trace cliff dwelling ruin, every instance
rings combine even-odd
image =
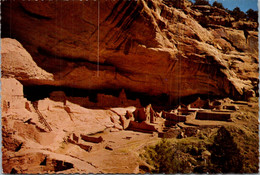
[[[259,85],[258,30],[257,11],[250,9],[246,12],[238,8],[233,9],[224,8],[220,1],[194,0],[117,0],[47,1],[11,0],[1,2],[1,72],[2,162],[3,172],[7,174],[51,174],[55,173],[70,174],[101,174],[180,173],[185,174],[259,173],[259,122],[258,117]]]

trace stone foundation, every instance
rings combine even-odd
[[[224,112],[220,112],[204,111],[198,111],[196,115],[196,119],[203,120],[210,120],[225,121],[231,121],[231,113]]]

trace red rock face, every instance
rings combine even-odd
[[[123,131],[129,129],[145,132],[157,132],[167,137],[191,136],[196,134],[197,129],[188,127],[184,130],[171,128],[171,132],[165,134],[165,127],[184,120],[193,126],[215,126],[217,121],[195,121],[195,114],[188,115],[188,108],[177,114],[169,114],[166,121],[160,116],[166,112],[158,113],[149,105],[142,109],[143,98],[150,104],[153,95],[162,106],[155,104],[158,109],[168,107],[166,102],[172,105],[176,101],[180,102],[179,98],[190,99],[199,94],[205,96],[218,95],[223,97],[248,99],[257,96],[258,90],[258,33],[254,23],[241,21],[235,22],[225,11],[208,6],[196,7],[186,0],[171,1],[157,0],[129,0],[47,1],[12,0],[1,2],[1,25],[2,29],[1,50],[1,107],[3,147],[3,173],[21,173],[25,174],[48,173],[140,173],[139,168],[140,157],[136,151],[156,140],[156,133],[152,135]],[[257,123],[257,119],[252,118],[245,113],[239,111],[239,115],[246,115],[245,123]],[[203,107],[207,101],[197,100],[194,107]],[[219,110],[223,105],[209,105],[210,109],[216,106]],[[189,125],[179,123],[178,127],[184,127]],[[245,129],[248,130],[253,125],[249,124]],[[189,109],[194,111],[199,109]]]
[[[2,4],[2,16],[3,36],[17,39],[32,56],[37,65],[54,76],[54,81],[30,81],[23,79],[29,84],[52,85],[88,89],[119,89],[123,88],[131,91],[153,95],[168,94],[172,99],[196,94],[205,94],[237,97],[241,97],[245,91],[256,87],[258,79],[257,67],[258,61],[257,36],[252,33],[246,38],[243,31],[219,26],[215,28],[204,28],[192,17],[202,12],[191,9],[187,3],[182,9],[175,8],[156,0],[122,1],[85,1],[51,2],[47,1],[41,2],[26,2],[22,1],[6,2]],[[244,64],[243,60],[255,60],[253,68],[246,71],[247,64],[234,71],[232,66],[238,58]],[[245,80],[248,75],[252,76],[250,80]]]

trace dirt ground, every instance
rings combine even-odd
[[[93,166],[103,173],[139,173],[139,162],[141,161],[138,153],[144,146],[156,143],[161,139],[155,134],[150,134],[138,132],[123,130],[125,131],[113,132],[109,132],[99,133],[92,136],[96,136],[94,137],[103,136],[104,141],[100,143],[92,143],[88,142],[87,144],[93,146],[92,150],[89,152],[84,151],[77,146],[73,144],[68,143],[64,143],[64,147],[60,147],[56,152],[59,153],[69,155],[73,157],[76,157],[83,160],[89,162]]]

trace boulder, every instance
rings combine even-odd
[[[40,82],[46,82],[44,81],[52,82],[53,80],[53,74],[49,73],[37,66],[37,64],[36,64],[31,56],[17,40],[8,38],[4,38],[2,39],[1,40],[1,65],[2,77],[12,77],[21,80]]]

